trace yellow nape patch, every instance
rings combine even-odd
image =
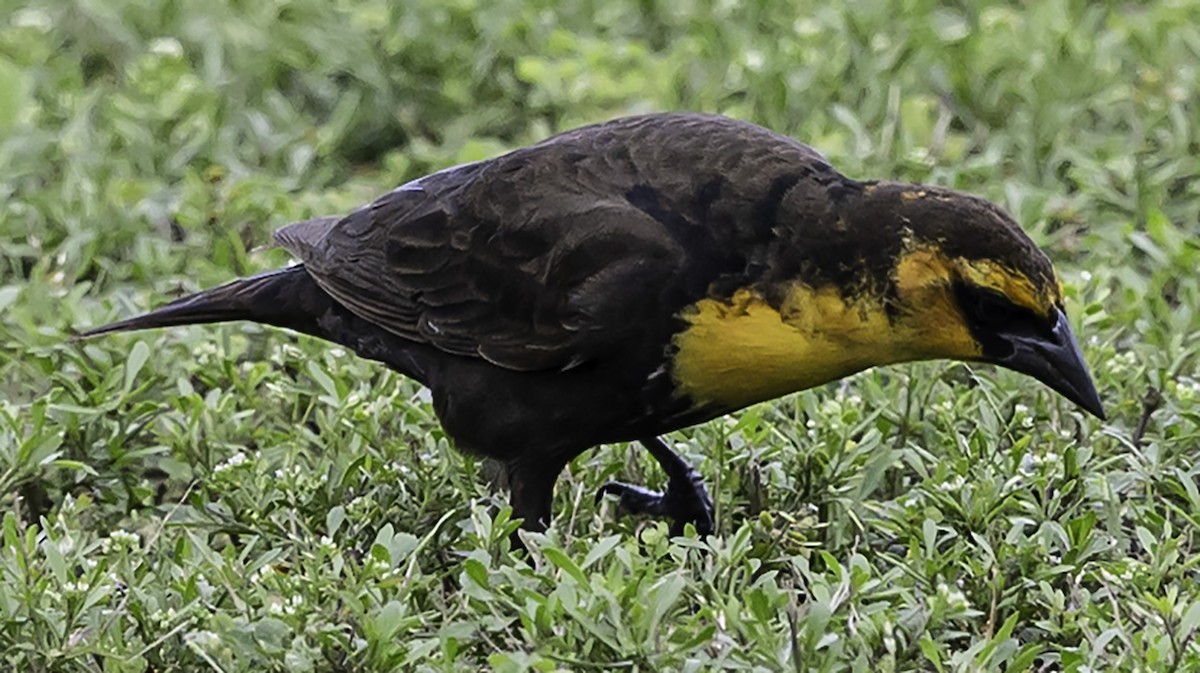
[[[759,295],[748,289],[739,290],[728,302],[705,298],[683,313],[689,326],[676,336],[673,372],[678,391],[698,402],[734,409],[826,383],[873,366],[930,358],[978,356],[979,350],[948,301],[927,301],[918,315],[906,312],[889,320],[882,296],[864,296],[849,300],[832,287],[814,288],[798,284],[788,287],[785,300],[777,311]]]

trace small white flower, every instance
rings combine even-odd
[[[938,485],[937,490],[944,492],[955,492],[962,489],[966,482],[965,478],[961,475],[956,475],[956,476]]]
[[[1107,369],[1115,375],[1119,375],[1127,373],[1136,363],[1136,356],[1133,352],[1127,351],[1115,355],[1109,360]]]
[[[294,615],[295,609],[293,605],[284,601],[272,601],[268,606],[268,610],[269,614],[278,616],[283,615]]]
[[[944,583],[938,584],[938,593],[950,610],[954,612],[961,612],[969,609],[970,605],[968,600],[963,592],[957,588],[952,588]]]
[[[214,342],[203,341],[196,345],[194,353],[198,360],[205,361],[209,361],[218,355],[218,347]]]
[[[223,461],[214,467],[214,473],[219,473],[236,468],[248,462],[250,460],[244,452],[239,451],[224,461]]]
[[[31,28],[44,32],[49,32],[54,26],[54,20],[49,13],[39,9],[23,9],[14,13],[10,19],[12,26],[20,28]]]
[[[150,45],[149,52],[159,55],[168,56],[177,58],[183,56],[183,50],[182,46],[178,40],[172,37],[161,37],[153,40]]]
[[[211,650],[216,648],[220,643],[220,637],[215,632],[204,630],[187,633],[184,638],[186,644],[194,648],[201,650]]]
[[[112,545],[121,548],[135,549],[140,547],[141,543],[141,538],[138,533],[121,530],[116,530],[111,533],[108,539],[111,540]]]
[[[1200,398],[1200,382],[1189,379],[1180,379],[1175,382],[1175,395],[1179,402],[1186,403],[1192,402]]]
[[[214,593],[214,588],[208,580],[202,575],[197,578],[197,579],[195,584],[198,592],[203,598],[207,600],[211,598]]]

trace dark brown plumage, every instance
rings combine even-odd
[[[438,415],[460,448],[505,462],[515,514],[535,529],[549,522],[553,482],[568,461],[595,444],[640,439],[668,472],[666,495],[623,484],[606,485],[630,509],[675,517],[677,531],[690,520],[704,533],[712,529],[711,506],[698,476],[656,436],[770,397],[831,380],[875,364],[938,357],[994,361],[1033,374],[1097,414],[1100,404],[1062,315],[1056,278],[1048,260],[1000,208],[980,199],[941,188],[849,180],[806,145],[756,126],[715,115],[665,114],[627,118],[571,131],[491,160],[454,167],[407,184],[349,215],[298,222],[277,232],[276,239],[303,262],[175,301],[156,311],[86,333],[241,319],[285,327],[344,345],[429,386]],[[1053,356],[1012,354],[1032,352],[1020,339],[1039,339],[1058,347]],[[762,386],[745,379],[764,373]],[[995,322],[996,306],[1009,314]]]

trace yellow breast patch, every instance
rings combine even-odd
[[[689,325],[676,336],[673,372],[678,391],[691,397],[699,404],[711,404],[734,409],[835,380],[871,366],[905,360],[905,348],[893,348],[892,331],[881,304],[847,303],[834,288],[814,289],[795,284],[778,310],[751,290],[741,289],[728,301],[705,299],[687,309],[683,316]]]
[[[682,312],[687,325],[674,339],[676,350],[672,370],[677,392],[691,397],[698,405],[714,405],[732,410],[829,382],[871,367],[909,361],[942,358],[969,360],[980,358],[982,349],[971,335],[955,302],[946,265],[919,252],[902,256],[894,273],[897,294],[889,299],[878,293],[862,292],[849,298],[833,286],[815,288],[795,282],[783,289],[784,300],[775,308],[753,289],[739,289],[729,300],[703,299]]]

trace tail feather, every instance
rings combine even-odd
[[[385,363],[394,369],[423,383],[428,383],[429,368],[419,345],[397,336],[361,318],[339,304],[319,286],[302,263],[242,279],[178,299],[147,313],[83,331],[70,339],[77,340],[111,333],[186,325],[245,320],[290,329],[346,346],[362,356]]]
[[[83,331],[73,336],[72,341],[106,334],[185,325],[247,320],[269,324],[279,324],[291,316],[283,315],[284,305],[280,301],[293,283],[296,273],[307,275],[300,265],[266,272],[252,277],[241,279],[178,299],[147,313]]]

